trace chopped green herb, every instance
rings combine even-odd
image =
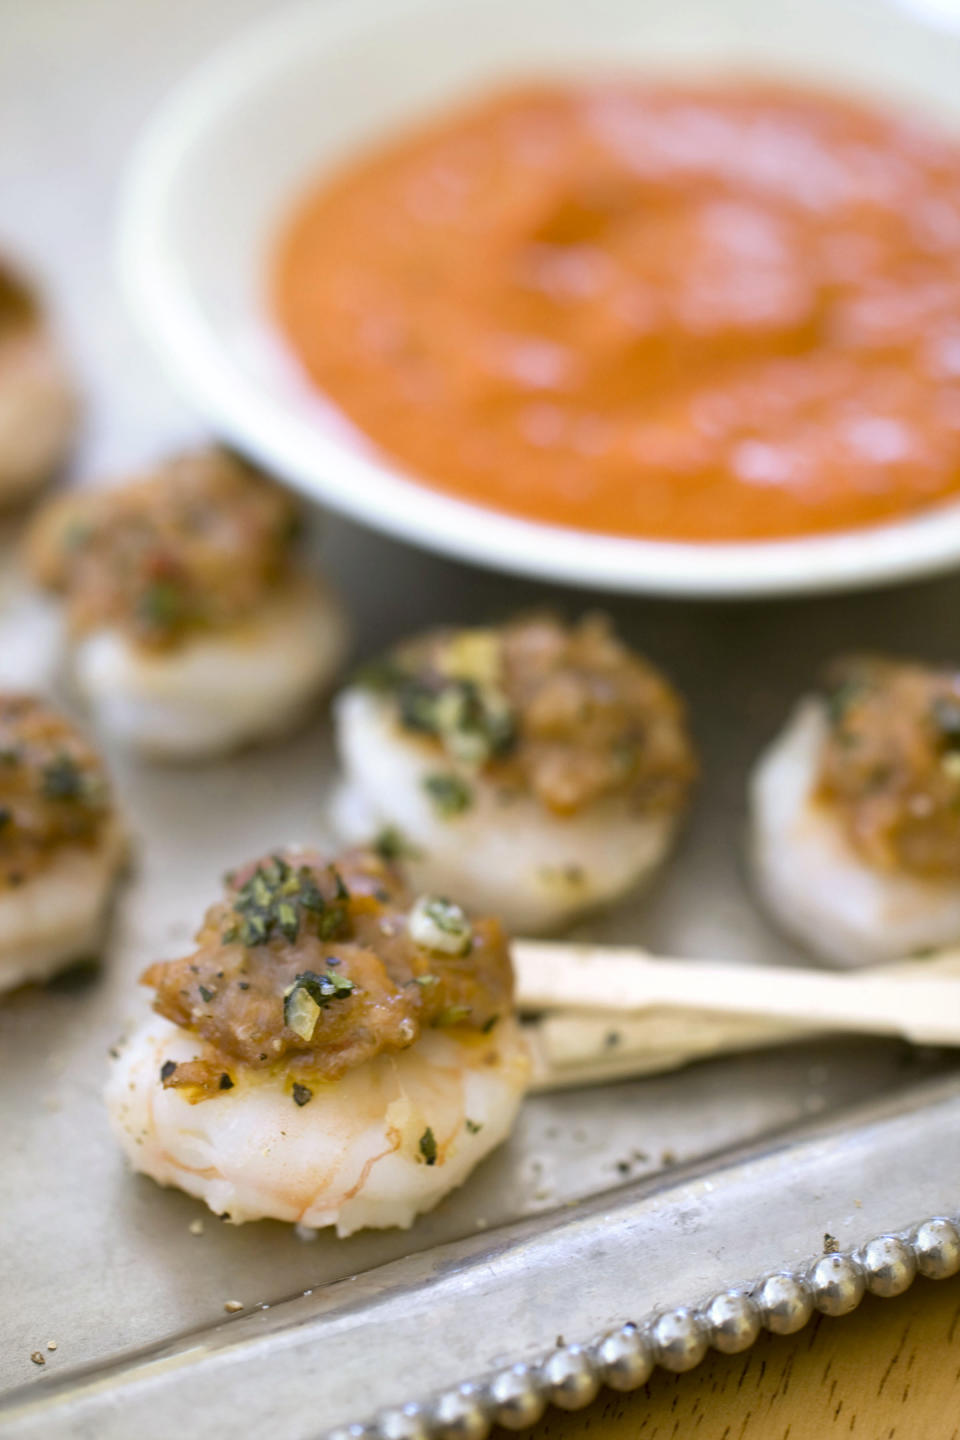
[[[436,1015],[432,1022],[433,1027],[442,1028],[454,1026],[462,1023],[471,1016],[471,1007],[460,1004],[447,1007]]]
[[[19,748],[12,746],[0,748],[0,764],[8,766],[16,766],[22,761],[22,753]]]
[[[299,973],[296,977],[295,984],[304,987],[319,1005],[324,1006],[331,1000],[345,998],[355,990],[354,982],[347,977],[329,971],[322,976],[310,970]]]
[[[312,917],[316,934],[325,939],[342,933],[347,923],[346,905],[349,894],[339,873],[331,867],[335,882],[335,895],[330,901],[324,898],[310,869],[304,866],[295,870],[282,856],[274,856],[241,886],[233,902],[233,908],[239,921],[224,932],[224,943],[240,943],[249,947],[257,946],[279,936],[293,943],[298,937],[305,915]]]
[[[322,939],[332,939],[341,936],[346,922],[346,912],[342,903],[339,901],[326,907],[324,911],[318,917],[316,922],[317,934]]]
[[[404,678],[397,689],[397,703],[401,725],[406,729],[429,734],[439,734],[437,709],[443,689],[427,680],[412,676]]]
[[[828,692],[826,699],[829,723],[835,727],[841,727],[844,723],[851,707],[864,696],[866,686],[861,678],[850,678],[837,685]]]
[[[300,1083],[294,1083],[292,1089],[292,1094],[294,1101],[298,1107],[302,1107],[309,1103],[313,1095],[312,1089]]]
[[[465,1125],[468,1133],[474,1135],[480,1132],[483,1127],[482,1122],[478,1122],[468,1117],[465,1121]]]
[[[0,831],[12,822],[13,818],[13,812],[8,806],[0,806]]]
[[[186,616],[186,607],[185,598],[181,590],[170,581],[152,581],[143,591],[138,599],[137,610],[139,619],[150,628],[160,630],[169,630],[182,623]]]
[[[612,758],[623,774],[628,776],[637,768],[643,748],[640,740],[632,738],[624,738],[615,743],[612,749]]]
[[[299,928],[299,921],[296,909],[289,901],[281,901],[276,908],[276,918],[278,927],[287,938],[295,939]]]
[[[87,544],[94,534],[94,529],[88,522],[78,519],[73,519],[65,526],[61,536],[61,541],[64,548],[69,551],[75,551]]]
[[[478,767],[511,749],[517,738],[516,718],[509,699],[499,687],[500,645],[495,632],[467,630],[455,635],[434,667],[416,674],[389,655],[368,665],[357,675],[357,684],[393,696],[400,724],[407,730],[435,736],[453,758]]]
[[[42,768],[42,792],[45,799],[73,801],[84,798],[88,789],[81,769],[71,756],[63,752]]]
[[[373,848],[380,857],[388,862],[404,859],[418,859],[422,853],[418,848],[408,841],[400,829],[394,826],[385,826],[380,830],[373,843]]]
[[[437,927],[444,933],[462,940],[469,929],[469,923],[462,908],[458,905],[441,897],[426,899],[424,906],[425,912]]]
[[[436,676],[425,678],[408,678],[398,688],[396,694],[400,723],[407,729],[437,736],[452,757],[472,765],[483,765],[493,757],[507,753],[516,741],[516,722],[510,703],[500,690],[492,686],[481,686],[471,679]]]
[[[517,739],[517,726],[515,714],[507,697],[498,689],[491,687],[478,687],[468,682],[461,682],[463,698],[453,731],[446,737],[451,753],[474,759],[475,763],[484,763],[491,758],[506,755],[513,749]]]
[[[224,1091],[234,1088],[234,1082],[228,1073],[225,1072],[221,1074],[219,1081],[219,1090]]]
[[[450,818],[463,812],[470,807],[473,797],[471,787],[460,777],[453,773],[433,773],[424,778],[423,785],[429,796],[437,813],[444,818]]]
[[[486,1034],[490,1034],[498,1022],[500,1018],[498,1014],[494,1014],[487,1019],[481,1028],[481,1033]]]
[[[429,973],[414,977],[414,983],[424,988],[433,986],[439,983],[439,976]]]
[[[419,1151],[425,1163],[429,1166],[435,1165],[438,1157],[438,1147],[432,1128],[427,1127],[421,1136],[419,1142]]]
[[[310,970],[299,973],[284,995],[284,1023],[303,1039],[308,1041],[312,1039],[320,1011],[333,1000],[347,998],[355,989],[354,982],[344,976],[328,972],[322,976]]]
[[[199,984],[198,989],[201,997],[205,1003],[209,1003],[214,997],[216,992],[202,984]]]
[[[308,1042],[312,1040],[320,1013],[321,1007],[305,988],[294,985],[284,997],[284,1024],[303,1040]]]
[[[935,698],[932,707],[932,719],[948,751],[960,750],[960,699],[944,696]]]
[[[384,693],[392,692],[408,678],[408,672],[388,655],[374,658],[363,665],[354,675],[354,683],[362,688]]]
[[[172,1060],[167,1060],[162,1065],[160,1069],[160,1076],[161,1082],[165,1082],[172,1077],[176,1070],[178,1063]]]

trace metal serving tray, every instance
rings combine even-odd
[[[183,1195],[128,1174],[108,1133],[100,1097],[110,1046],[146,1001],[135,980],[146,960],[180,951],[228,865],[284,840],[322,841],[331,755],[321,719],[288,743],[195,771],[115,765],[120,793],[138,839],[135,872],[121,896],[103,972],[16,994],[0,1010],[0,1432],[9,1437],[159,1437],[232,1433],[310,1440],[336,1427],[373,1423],[384,1440],[435,1430],[476,1440],[494,1415],[516,1425],[533,1419],[548,1396],[568,1406],[586,1402],[602,1377],[625,1387],[643,1382],[654,1359],[680,1370],[697,1362],[709,1341],[731,1350],[751,1343],[761,1325],[784,1332],[804,1324],[815,1304],[833,1314],[853,1308],[865,1289],[897,1294],[917,1271],[939,1276],[960,1268],[960,1237],[948,1220],[960,1205],[960,1071],[951,1057],[889,1042],[838,1041],[705,1063],[671,1076],[530,1100],[514,1137],[465,1187],[409,1231],[303,1241],[282,1225],[224,1226]],[[1,191],[7,204],[2,240],[19,243],[48,273],[92,401],[84,471],[125,466],[190,437],[191,428],[136,347],[118,312],[108,265],[109,198],[128,134],[189,56],[265,6],[264,0],[86,0],[0,0]],[[699,802],[680,853],[653,894],[590,927],[597,939],[634,938],[673,953],[785,963],[792,955],[752,906],[741,867],[745,771],[792,699],[830,652],[859,645],[957,655],[960,581],[950,579],[884,595],[735,608],[617,602],[610,606],[623,629],[669,671],[689,696],[705,769]],[[590,602],[433,559],[330,520],[324,550],[355,614],[359,655],[431,620],[494,617],[531,601],[577,608]]]

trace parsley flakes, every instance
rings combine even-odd
[[[302,1039],[308,1041],[312,1040],[321,1009],[325,1008],[333,1000],[344,999],[351,995],[356,987],[349,978],[329,972],[323,975],[308,970],[298,974],[284,996],[284,1023]]]
[[[429,1167],[436,1164],[438,1156],[437,1142],[432,1128],[427,1127],[421,1136],[419,1142],[419,1153],[423,1160]]]
[[[258,946],[280,936],[291,942],[296,941],[306,917],[310,917],[316,934],[323,940],[343,932],[347,919],[346,904],[349,894],[338,872],[331,867],[336,883],[335,895],[330,901],[324,898],[309,867],[302,866],[295,870],[282,856],[274,856],[240,887],[232,904],[237,920],[222,936],[224,943],[238,942],[248,947]]]
[[[437,813],[443,818],[450,818],[462,813],[469,808],[473,800],[472,788],[460,777],[453,773],[432,773],[423,779],[423,785]]]
[[[41,785],[44,798],[52,800],[76,801],[85,798],[88,792],[88,787],[81,769],[69,754],[63,752],[45,765],[42,771]]]

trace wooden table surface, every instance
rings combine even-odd
[[[531,1440],[707,1440],[834,1440],[852,1435],[857,1440],[960,1440],[960,1279],[917,1282],[907,1294],[894,1300],[866,1299],[855,1314],[836,1321],[820,1317],[795,1337],[765,1336],[745,1355],[729,1357],[713,1354],[695,1371],[679,1377],[657,1370],[648,1385],[628,1396],[605,1390],[591,1407],[573,1415],[550,1409],[538,1425],[524,1434]],[[495,1440],[506,1440],[510,1432],[498,1431]]]

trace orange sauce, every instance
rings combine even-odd
[[[610,82],[532,87],[494,96],[359,160],[306,197],[283,235],[273,281],[278,320],[313,381],[379,449],[430,486],[503,511],[590,531],[676,540],[768,539],[861,526],[931,506],[960,490],[960,146],[918,125],[844,100],[777,87],[703,88]]]

